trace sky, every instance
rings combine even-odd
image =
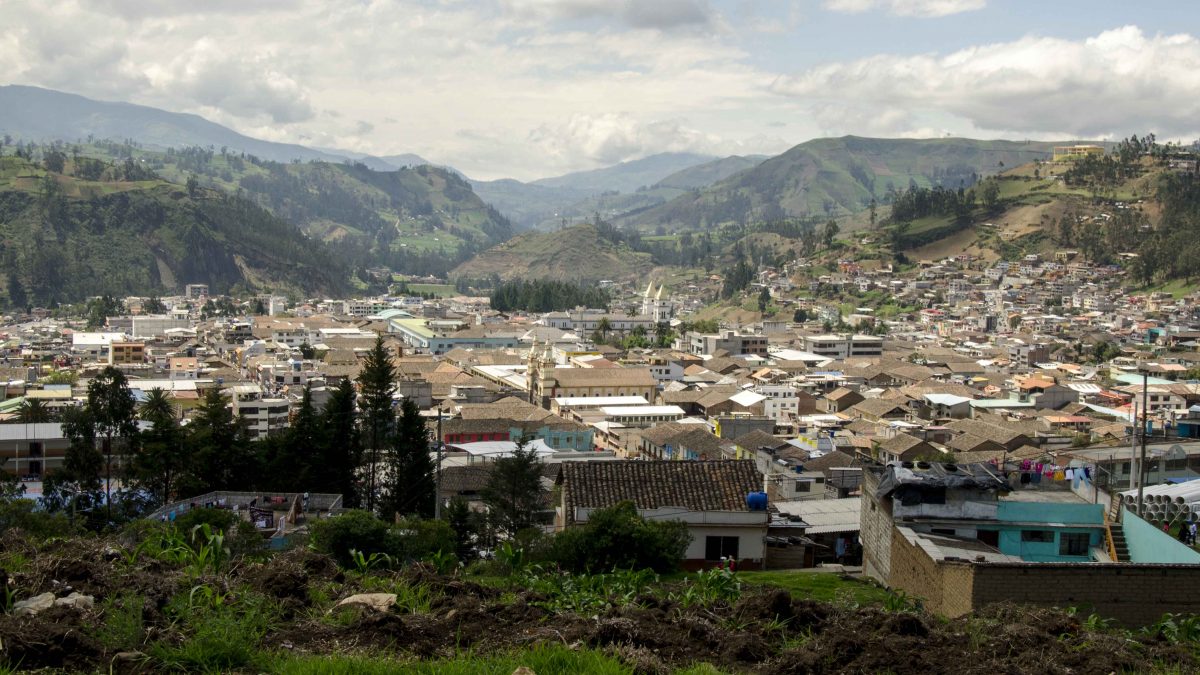
[[[1182,0],[520,0],[0,0],[0,80],[202,115],[253,137],[381,155],[412,152],[480,179],[510,177],[525,180],[604,166],[662,152],[772,155],[811,138],[849,134],[880,137],[1071,138],[1106,139],[1153,132],[1161,139],[1194,140],[1200,132],[1200,5]]]

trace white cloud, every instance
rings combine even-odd
[[[824,5],[828,10],[850,13],[860,13],[873,10],[881,9],[898,16],[937,18],[981,9],[986,6],[986,0],[826,0]]]
[[[918,124],[920,120],[949,119],[957,130],[985,130],[1046,135],[1064,134],[1093,137],[1154,131],[1165,137],[1190,136],[1200,130],[1200,100],[1193,94],[1200,86],[1200,41],[1189,35],[1149,36],[1132,25],[1078,41],[1032,36],[1012,42],[973,47],[944,55],[893,56],[880,55],[854,61],[828,64],[776,80],[773,90],[806,102],[841,108],[827,117],[843,116],[848,120],[879,110],[902,110],[907,116],[900,125]]]
[[[707,0],[503,0],[503,5],[516,16],[573,20],[599,19],[619,22],[634,28],[649,28],[665,30],[683,27],[710,26],[716,20],[716,14]]]

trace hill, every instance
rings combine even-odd
[[[88,159],[68,160],[54,172],[21,157],[0,157],[0,258],[3,262],[5,288],[9,303],[20,305],[76,301],[99,294],[159,294],[180,291],[185,283],[209,283],[215,291],[292,290],[308,293],[337,293],[346,289],[347,268],[320,242],[309,239],[299,229],[245,199],[200,188],[171,184],[132,161],[112,166]]]
[[[754,167],[766,160],[767,156],[755,155],[753,156],[732,156],[721,158],[702,164],[683,169],[664,178],[654,185],[658,188],[671,188],[686,190],[706,187],[740,172]]]
[[[561,187],[586,190],[591,193],[614,192],[628,193],[656,183],[663,178],[679,171],[717,159],[711,156],[691,153],[660,153],[636,160],[619,163],[615,165],[598,169],[570,173],[560,176],[535,180],[532,184],[550,187]]]
[[[787,217],[831,217],[865,210],[873,199],[882,203],[892,191],[905,189],[908,185],[957,187],[974,183],[979,177],[1034,160],[1049,158],[1053,142],[982,141],[967,139],[874,139],[849,136],[809,141],[718,182],[705,189],[684,194],[663,205],[623,217],[621,223],[649,230],[661,225],[673,229],[699,229],[730,222],[777,219]]]
[[[89,144],[59,146],[61,151],[119,161],[130,158],[166,179],[181,184],[193,177],[204,187],[239,194],[302,228],[308,236],[330,243],[351,267],[382,265],[417,274],[442,274],[477,252],[511,237],[511,223],[472,192],[470,185],[451,170],[424,165],[377,172],[363,163],[299,162],[283,163],[260,159],[251,155],[194,147],[157,151],[126,143],[98,141]]]
[[[553,232],[526,232],[484,252],[453,270],[451,275],[457,278],[482,279],[497,276],[503,279],[530,279],[539,278],[578,281],[596,281],[604,279],[631,279],[647,273],[653,266],[649,253],[635,252],[626,245],[606,235],[595,224],[582,224]]]
[[[172,112],[132,103],[99,101],[74,94],[31,86],[7,85],[0,88],[0,135],[6,134],[28,141],[79,141],[100,139],[117,140],[134,139],[141,145],[161,148],[208,147],[246,153],[266,160],[288,162],[295,160],[341,162],[353,159],[381,172],[432,163],[417,155],[409,153],[378,157],[339,149],[315,148],[295,144],[272,142],[249,137],[197,115]]]

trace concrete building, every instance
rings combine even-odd
[[[883,338],[877,336],[824,334],[825,335],[807,336],[801,338],[804,351],[827,358],[843,360],[849,358],[863,357],[868,358],[882,356]]]

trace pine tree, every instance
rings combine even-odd
[[[368,447],[368,464],[369,470],[366,500],[368,510],[373,512],[375,507],[377,470],[380,451],[388,446],[395,424],[395,414],[393,408],[393,395],[396,389],[395,380],[395,369],[384,345],[383,338],[378,337],[371,351],[367,355],[358,379],[360,390],[360,408],[362,412],[362,427]]]
[[[323,437],[321,445],[323,470],[318,481],[317,489],[326,492],[342,494],[345,506],[356,507],[360,502],[355,474],[362,461],[361,439],[355,416],[356,394],[350,380],[344,379],[328,400],[322,414]]]
[[[388,462],[388,484],[381,500],[381,515],[386,520],[390,520],[396,515],[419,515],[427,518],[433,516],[436,493],[434,461],[430,457],[430,441],[427,427],[418,407],[412,399],[407,398],[402,402],[401,411]]]
[[[127,379],[122,372],[109,365],[89,383],[87,391],[87,416],[93,426],[93,433],[100,442],[104,454],[106,515],[111,522],[111,502],[112,458],[115,444],[119,441],[125,446],[126,451],[132,450],[131,446],[137,432],[136,415],[136,402],[128,386]]]
[[[191,448],[194,459],[192,472],[185,479],[181,476],[180,489],[194,494],[217,490],[236,490],[247,489],[252,486],[254,477],[260,475],[257,458],[254,454],[245,428],[228,405],[228,399],[215,388],[208,391],[189,427]]]
[[[318,477],[324,470],[321,464],[322,429],[320,419],[312,401],[312,391],[311,384],[307,384],[304,390],[301,402],[296,412],[293,422],[284,437],[280,451],[271,463],[270,474],[274,476],[277,488],[284,491],[301,492],[314,490]]]
[[[486,486],[483,492],[483,501],[488,506],[490,519],[498,532],[512,537],[522,530],[532,527],[536,522],[536,514],[543,508],[542,463],[533,449],[528,447],[528,439],[522,439],[510,457],[503,457],[495,460]]]

